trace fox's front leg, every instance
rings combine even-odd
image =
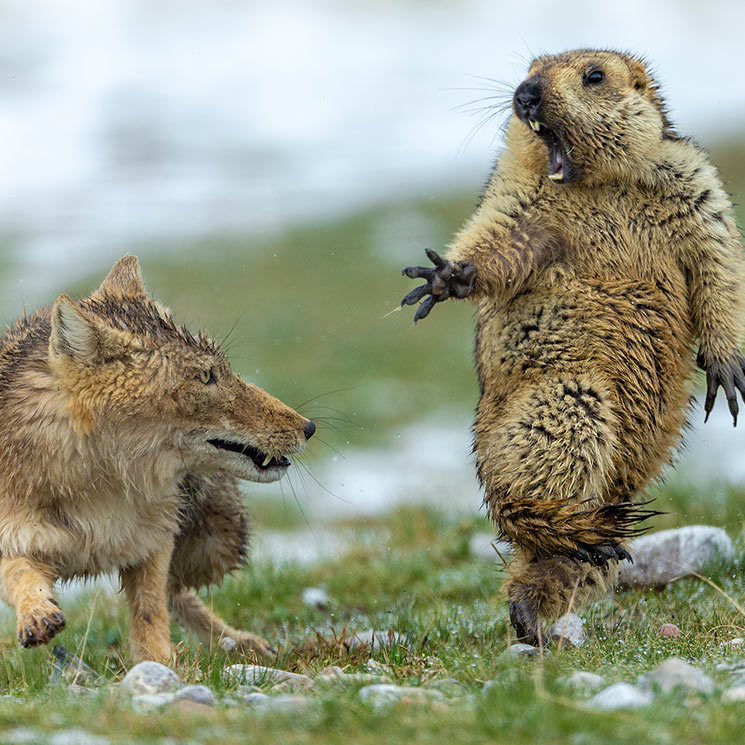
[[[145,660],[152,660],[168,665],[172,663],[172,649],[170,641],[169,618],[167,603],[167,586],[170,562],[173,549],[172,537],[163,548],[138,565],[124,569],[121,573],[122,584],[130,609],[131,617],[130,646],[132,659],[135,663]]]
[[[66,622],[54,595],[53,587],[55,579],[55,572],[49,565],[23,557],[2,557],[0,561],[0,593],[5,601],[15,608],[17,619],[17,634],[19,642],[23,647],[31,647],[48,643],[56,634],[64,629]]]

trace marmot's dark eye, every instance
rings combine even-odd
[[[599,84],[603,82],[605,78],[605,73],[601,70],[593,70],[585,74],[583,81],[585,85],[595,85]]]
[[[217,383],[217,379],[212,369],[207,369],[199,372],[195,377],[202,383],[206,385]]]

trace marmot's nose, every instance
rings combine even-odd
[[[306,440],[312,437],[316,430],[316,426],[313,421],[309,420],[304,429],[304,432]]]
[[[517,115],[522,119],[537,118],[537,112],[542,103],[543,97],[543,84],[539,79],[533,78],[529,78],[519,85],[514,94],[514,104]]]

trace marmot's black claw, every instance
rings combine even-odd
[[[510,621],[519,642],[526,644],[538,645],[540,634],[538,626],[539,624],[537,614],[533,608],[527,603],[523,601],[510,601],[509,605],[510,615]]]
[[[704,407],[705,411],[705,422],[707,421],[710,413],[713,408],[717,392],[720,385],[724,390],[730,412],[733,418],[733,426],[736,426],[739,409],[736,390],[740,390],[741,397],[745,400],[745,358],[740,350],[736,350],[727,360],[716,360],[709,363],[700,350],[697,359],[697,365],[706,372],[707,390]]]
[[[428,315],[436,303],[441,302],[451,297],[464,298],[472,293],[476,277],[476,270],[472,262],[462,262],[454,263],[443,258],[431,249],[425,249],[426,254],[435,267],[409,266],[402,270],[402,275],[415,279],[425,279],[426,283],[417,287],[406,295],[401,301],[401,305],[414,305],[424,298],[416,312],[414,319],[415,323]]]

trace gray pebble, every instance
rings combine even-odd
[[[181,687],[178,675],[171,669],[159,663],[151,661],[145,661],[136,665],[129,670],[120,684],[120,689],[124,692],[134,696],[138,695],[155,694],[173,691]]]
[[[689,693],[698,693],[709,694],[714,691],[714,682],[708,675],[681,659],[676,657],[671,657],[664,661],[650,672],[639,678],[639,686],[648,689],[657,687],[664,693],[671,693],[675,688],[680,688]]]
[[[648,690],[642,690],[628,683],[620,682],[607,687],[585,703],[590,708],[607,711],[622,709],[638,709],[652,704],[654,700],[654,694]]]
[[[203,685],[189,685],[182,688],[177,691],[174,696],[174,700],[186,700],[209,706],[215,706],[216,698],[211,689]]]
[[[605,683],[604,677],[597,674],[585,671],[576,670],[569,675],[559,679],[559,684],[575,691],[593,692],[600,690]]]
[[[421,704],[438,704],[446,702],[446,697],[442,692],[431,689],[411,687],[401,687],[389,684],[376,684],[363,687],[358,694],[361,700],[370,703],[376,708],[388,706],[401,702]]]
[[[725,531],[720,528],[708,526],[688,526],[681,528],[661,531],[640,537],[633,541],[628,548],[634,560],[633,564],[629,562],[620,562],[619,584],[629,586],[662,587],[674,579],[687,575],[692,572],[701,573],[713,562],[721,558],[732,560],[735,554],[733,543]]]
[[[289,684],[284,688],[291,688],[295,690],[310,690],[313,686],[313,680],[307,676],[273,668],[256,665],[237,664],[226,667],[223,671],[225,677],[243,684],[256,685],[266,685]]]
[[[540,650],[539,647],[521,643],[516,643],[512,645],[500,655],[500,658],[525,659],[539,658],[540,654]],[[544,648],[543,653],[544,656],[551,656],[551,651]]]
[[[582,647],[586,641],[586,636],[582,619],[574,613],[567,613],[560,617],[548,630],[548,638],[556,644],[566,645],[577,648]]]

